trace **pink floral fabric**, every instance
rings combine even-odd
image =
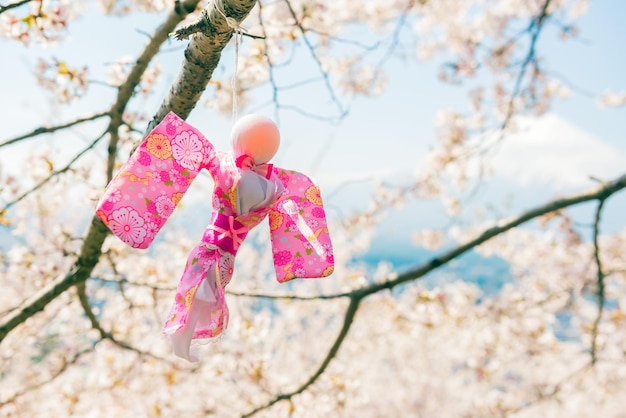
[[[273,206],[269,214],[271,239],[274,263],[277,280],[282,283],[297,278],[318,278],[330,276],[334,269],[334,259],[333,250],[320,191],[316,183],[304,174],[275,167],[274,172],[283,183],[284,191],[280,198]]]
[[[147,248],[170,215],[200,170],[207,169],[213,178],[215,185],[212,196],[213,216],[199,243],[190,253],[174,297],[174,302],[164,325],[164,333],[169,336],[181,330],[191,331],[188,327],[192,306],[202,306],[202,311],[198,319],[193,321],[192,339],[215,338],[227,327],[229,316],[224,290],[233,275],[237,251],[249,231],[269,216],[274,262],[278,281],[283,282],[296,278],[325,277],[332,273],[334,260],[328,228],[318,186],[304,174],[275,167],[269,173],[269,179],[280,192],[275,195],[270,205],[237,215],[237,198],[240,170],[253,169],[249,167],[238,167],[231,155],[215,151],[211,144],[201,133],[171,112],[147,137],[107,187],[97,206],[96,214],[121,240],[135,248]],[[212,299],[208,301],[197,295],[203,284],[210,286]]]
[[[213,194],[213,216],[203,235],[201,243],[194,249],[189,257],[175,296],[175,300],[164,326],[164,334],[170,334],[187,326],[191,307],[196,292],[202,281],[209,278],[215,281],[217,291],[214,295],[217,300],[195,325],[192,339],[214,338],[220,335],[227,326],[229,317],[227,304],[224,295],[224,289],[231,279],[234,271],[235,256],[248,231],[264,220],[272,207],[264,207],[237,216],[236,197],[239,178],[239,171],[230,155],[217,152],[214,166],[208,167],[216,185]],[[274,175],[269,179],[276,184],[281,181]]]
[[[107,187],[98,203],[96,214],[116,236],[132,247],[144,249],[148,247],[167,220],[201,169],[213,165],[216,155],[212,144],[194,128],[174,114],[170,112],[158,126],[150,133]]]

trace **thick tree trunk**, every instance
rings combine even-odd
[[[179,74],[177,78],[145,132],[152,130],[170,110],[185,120],[199,100],[211,78],[213,72],[217,66],[222,52],[232,37],[234,32],[222,14],[216,9],[220,4],[224,4],[224,15],[241,23],[248,15],[256,3],[256,0],[224,0],[213,7],[211,2],[203,16],[203,21],[195,25],[197,31],[191,36],[191,40],[185,51],[185,57]]]

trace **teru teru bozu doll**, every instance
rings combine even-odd
[[[171,340],[175,354],[192,361],[198,360],[189,353],[191,339],[213,339],[221,335],[228,323],[229,316],[224,291],[232,276],[237,251],[249,231],[265,218],[269,218],[271,243],[277,280],[282,283],[297,278],[316,278],[330,276],[334,266],[333,252],[319,189],[315,182],[301,173],[272,166],[269,162],[278,149],[280,138],[276,125],[269,119],[255,115],[245,116],[234,125],[232,133],[232,153],[217,152],[209,141],[198,131],[171,111],[145,139],[107,187],[97,206],[97,215],[115,235],[132,247],[145,249],[149,246],[201,169],[208,169],[214,181],[212,218],[199,243],[190,254],[176,292],[174,304],[162,330]]]

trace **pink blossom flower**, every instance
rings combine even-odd
[[[197,170],[202,162],[203,158],[203,152],[202,154],[203,144],[198,135],[190,131],[184,131],[175,137],[172,144],[172,152],[176,161],[178,161],[181,166],[193,170]]]
[[[132,246],[137,245],[144,241],[146,234],[146,230],[144,227],[144,221],[137,211],[130,207],[122,207],[111,214],[108,220],[110,229],[123,241]]]

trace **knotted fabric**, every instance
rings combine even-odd
[[[243,154],[236,158],[235,165],[240,169],[251,170],[263,177],[269,180],[272,172],[273,164],[255,164],[254,159],[250,156],[246,154]]]
[[[226,215],[220,213],[214,212],[210,223],[203,234],[202,241],[206,243],[215,245],[224,251],[235,255],[239,247],[247,235],[250,229],[249,227],[237,221],[235,217]]]

